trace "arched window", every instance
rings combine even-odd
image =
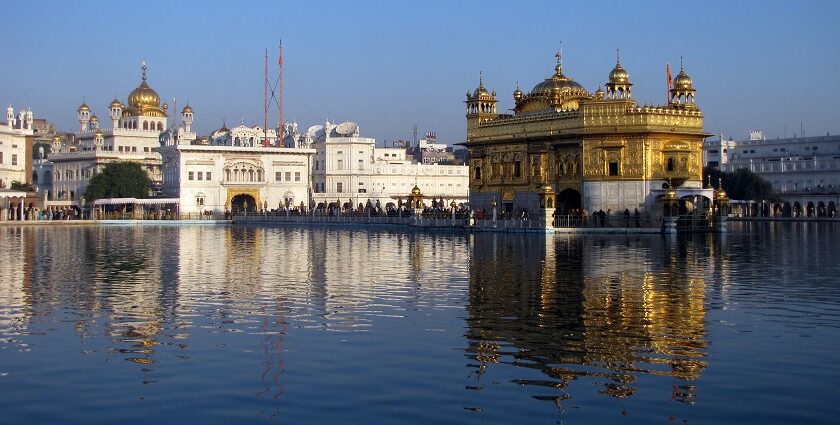
[[[157,130],[162,132],[163,128],[162,122],[158,122],[157,125]]]
[[[480,166],[476,166],[475,169],[475,179],[479,180],[482,178],[481,175],[481,168]]]
[[[149,129],[148,124],[147,120],[146,122],[145,120],[143,123],[143,130],[147,130]]]
[[[226,181],[230,181],[231,179],[231,173],[229,169],[225,169],[225,179]]]
[[[670,172],[674,171],[675,167],[675,163],[674,158],[670,157],[668,159],[667,157],[666,171]]]

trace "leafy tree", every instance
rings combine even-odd
[[[44,149],[45,157],[47,157],[52,153],[52,149],[51,144],[47,143],[35,143],[33,146],[33,150],[32,155],[33,159],[39,159],[39,148],[43,148]]]
[[[723,172],[715,168],[706,167],[703,174],[710,177],[715,188],[720,180],[730,199],[778,202],[782,201],[781,197],[776,193],[771,184],[756,174],[747,169],[738,169],[733,172]]]
[[[12,181],[10,187],[11,190],[20,191],[33,191],[34,189],[32,186],[22,182],[16,181]]]
[[[85,199],[89,201],[106,198],[122,198],[126,197],[141,198],[148,198],[150,190],[151,182],[147,174],[142,168],[140,164],[133,162],[114,162],[106,164],[102,171],[92,177],[85,193]]]

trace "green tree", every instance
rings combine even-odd
[[[778,202],[782,200],[780,196],[776,193],[771,184],[756,174],[747,169],[739,169],[733,172],[723,172],[715,168],[707,167],[704,170],[704,175],[709,176],[713,186],[717,187],[718,182],[722,182],[722,186],[731,199]]]
[[[22,182],[16,181],[12,181],[10,187],[11,190],[22,191],[34,191],[34,189],[32,186]]]
[[[102,171],[92,177],[85,193],[85,199],[89,201],[106,198],[122,198],[126,197],[141,198],[148,198],[151,186],[151,182],[147,174],[142,168],[140,164],[132,162],[114,162],[106,164]]]

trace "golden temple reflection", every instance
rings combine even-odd
[[[479,376],[497,363],[511,363],[517,366],[537,369],[555,381],[546,381],[564,389],[572,381],[587,377],[596,379],[601,385],[600,393],[618,398],[631,397],[639,391],[637,381],[640,375],[669,376],[680,381],[698,380],[706,366],[707,337],[705,297],[706,283],[702,270],[695,264],[706,255],[704,246],[670,247],[671,242],[655,237],[602,238],[594,240],[559,235],[540,238],[478,234],[472,244],[470,300],[468,307],[468,357],[478,360]],[[689,403],[694,397],[694,388],[687,390],[678,384],[675,397]],[[528,255],[512,256],[507,252],[524,252]],[[520,384],[529,385],[533,380],[521,380]]]

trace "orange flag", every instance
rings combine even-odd
[[[672,76],[670,66],[670,64],[666,64],[667,84],[668,88],[670,89],[672,86]]]

